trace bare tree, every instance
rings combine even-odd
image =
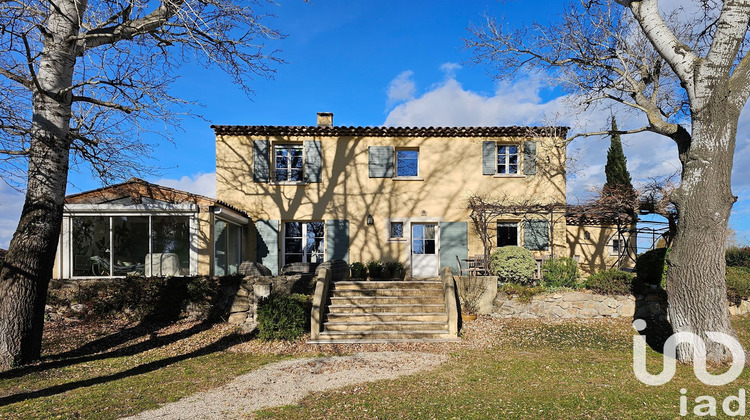
[[[262,42],[280,35],[263,24],[263,15],[256,11],[266,0],[236,2],[221,0],[98,0],[3,1],[0,6],[0,167],[7,182],[22,186],[25,173],[26,195],[21,217],[0,273],[0,369],[32,361],[40,356],[44,305],[60,230],[69,165],[86,162],[101,179],[108,181],[141,168],[142,157],[150,148],[139,136],[144,129],[156,129],[155,124],[173,123],[182,111],[174,106],[186,103],[170,94],[168,89],[182,63],[191,59],[206,66],[217,66],[230,75],[244,90],[249,91],[247,82],[252,75],[268,75],[276,59],[273,53],[266,53]]]
[[[731,192],[731,175],[738,119],[750,93],[750,59],[746,54],[746,46],[750,1],[717,1],[697,0],[685,4],[696,7],[694,14],[682,9],[670,14],[660,14],[658,0],[616,0],[617,6],[610,0],[583,0],[570,6],[561,22],[514,30],[491,18],[485,27],[474,29],[472,39],[466,42],[475,50],[477,61],[490,63],[499,76],[511,76],[532,67],[549,71],[563,87],[576,96],[584,107],[592,104],[607,103],[630,109],[647,117],[647,125],[618,131],[622,134],[649,131],[669,137],[676,142],[682,166],[680,185],[670,197],[679,214],[677,232],[668,261],[667,289],[669,296],[669,315],[674,331],[698,333],[707,342],[707,360],[722,361],[730,357],[727,349],[705,337],[708,330],[736,336],[730,322],[726,298],[724,251],[729,215],[736,198]],[[693,359],[692,348],[688,345],[678,347],[678,358],[682,361]],[[613,134],[610,130],[587,134]]]

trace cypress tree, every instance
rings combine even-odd
[[[623,151],[619,133],[613,133],[610,140],[610,145],[607,154],[607,161],[605,166],[606,182],[603,189],[605,193],[609,191],[635,192],[631,182],[631,177],[626,165],[627,161]],[[612,132],[616,132],[618,130],[615,118],[613,116],[611,124],[611,128]]]

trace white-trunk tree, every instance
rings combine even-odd
[[[682,168],[680,185],[670,197],[679,212],[679,223],[668,262],[667,286],[670,321],[675,332],[689,331],[698,334],[706,341],[709,360],[722,361],[730,357],[729,350],[709,340],[704,332],[715,331],[736,336],[729,319],[726,291],[724,254],[729,216],[735,200],[731,188],[731,175],[738,119],[750,93],[750,59],[746,54],[750,0],[717,1],[697,0],[684,4],[693,11],[660,12],[658,0],[607,0],[583,0],[578,4],[571,5],[560,22],[515,30],[489,18],[486,27],[472,29],[473,37],[466,43],[475,50],[477,61],[490,63],[498,76],[511,76],[523,69],[535,68],[547,71],[585,107],[606,102],[645,114],[647,125],[621,130],[620,134],[650,131],[672,138],[677,145]],[[693,356],[690,345],[678,348],[678,359],[688,362]]]
[[[144,130],[175,123],[185,103],[167,91],[180,65],[187,60],[216,67],[231,75],[242,88],[249,92],[247,81],[254,75],[268,75],[276,58],[263,49],[264,40],[280,36],[262,23],[263,15],[254,10],[267,1],[183,0],[150,1],[146,0],[29,0],[25,1],[3,1],[0,5],[0,166],[4,182],[25,187],[26,195],[21,217],[0,273],[0,370],[35,360],[40,356],[45,301],[60,231],[69,166],[84,163],[102,180],[109,181],[143,169],[143,156],[150,146],[140,137]]]

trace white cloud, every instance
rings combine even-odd
[[[192,175],[184,176],[178,179],[163,178],[152,182],[156,184],[192,193],[216,198],[216,175],[214,171],[210,173],[199,173]]]
[[[416,85],[412,78],[413,73],[410,69],[402,72],[390,82],[387,91],[387,107],[389,108],[395,104],[401,102],[413,99],[416,92]]]
[[[462,68],[460,64],[452,62],[448,62],[443,64],[440,66],[441,71],[443,71],[446,78],[447,79],[451,79],[455,78],[456,74],[456,72]]]
[[[0,181],[0,248],[7,249],[18,224],[25,197],[24,194],[17,191],[10,187],[5,183]]]

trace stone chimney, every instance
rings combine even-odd
[[[332,127],[333,125],[333,113],[331,112],[318,112],[317,115],[317,126],[320,127]]]

